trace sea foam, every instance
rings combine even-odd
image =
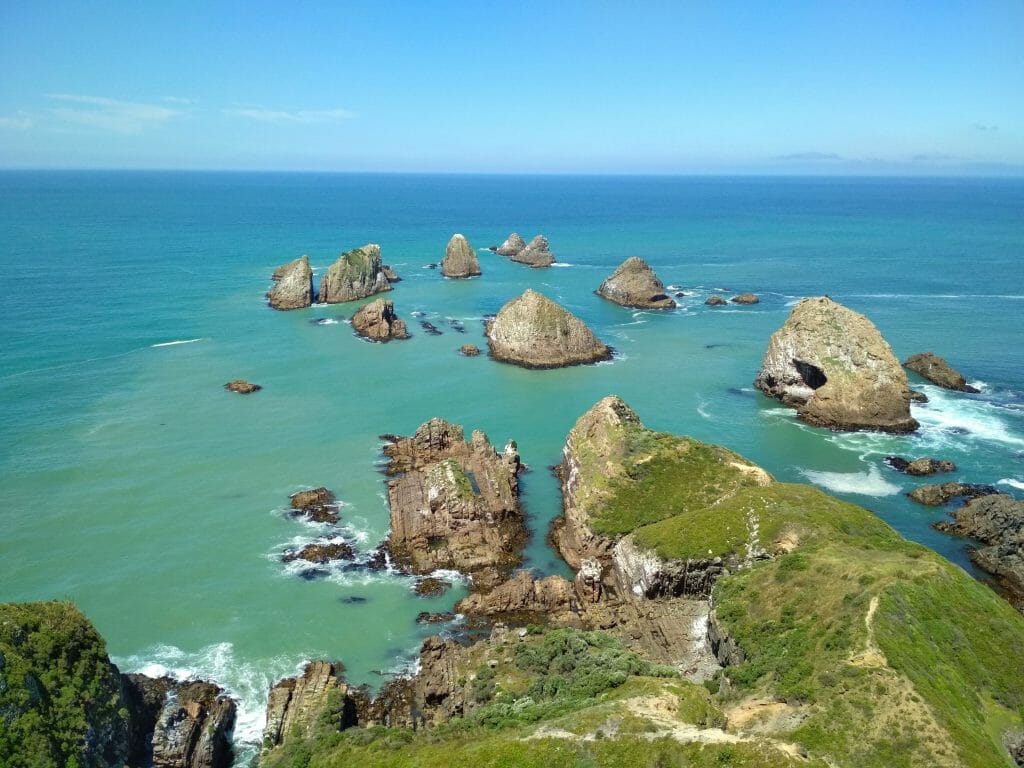
[[[884,497],[896,495],[900,492],[900,487],[884,479],[877,467],[872,466],[865,472],[837,472],[806,470],[800,471],[810,482],[823,487],[834,493],[841,493],[854,494],[875,497]]]

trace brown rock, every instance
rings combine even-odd
[[[471,344],[466,344],[461,347],[459,351],[463,356],[472,357],[479,356],[481,352],[479,348],[475,345]]]
[[[496,253],[503,256],[509,257],[517,255],[526,248],[526,243],[517,233],[513,232],[502,244],[495,249]]]
[[[337,502],[332,492],[322,486],[312,490],[297,492],[290,497],[293,516],[302,516],[313,522],[324,523],[337,523],[339,519]]]
[[[378,299],[358,309],[351,319],[352,326],[357,334],[372,341],[387,342],[393,339],[406,339],[410,338],[405,322],[397,317],[394,311],[393,302],[382,299]]]
[[[274,685],[268,696],[266,725],[264,731],[264,746],[271,747],[279,745],[294,737],[301,739],[310,736],[322,718],[332,722],[340,731],[357,723],[356,707],[352,689],[343,679],[344,666],[339,662],[314,661],[306,665],[301,676],[283,679]]]
[[[573,612],[578,602],[573,583],[559,576],[551,576],[540,580],[533,578],[528,571],[520,571],[512,578],[500,584],[487,593],[472,594],[456,603],[455,611],[471,617],[485,617],[492,621],[499,620],[511,625],[542,624],[552,623],[562,626],[581,625]]]
[[[444,594],[452,584],[442,579],[434,577],[427,577],[416,580],[413,591],[419,596],[424,597],[436,597]]]
[[[730,299],[732,303],[743,305],[753,305],[759,303],[759,298],[752,293],[743,293]]]
[[[716,295],[713,295],[705,301],[705,305],[712,306],[723,306],[727,305],[726,300],[720,296]]]
[[[350,560],[355,558],[355,551],[350,545],[342,541],[319,541],[307,545],[297,550],[287,550],[282,556],[282,561],[287,563],[297,560],[301,560],[318,564],[325,564],[334,560]]]
[[[321,279],[319,301],[326,303],[338,303],[356,300],[381,292],[392,289],[381,264],[380,246],[376,244],[369,244],[342,254],[335,263],[330,266]]]
[[[389,283],[393,283],[400,282],[402,279],[396,272],[393,268],[387,265],[383,265],[381,269],[385,277]]]
[[[533,267],[548,267],[556,261],[550,250],[548,240],[542,235],[537,235],[526,247],[514,254],[510,254],[511,260],[519,263],[523,263]]]
[[[975,498],[998,493],[993,486],[956,482],[924,485],[912,490],[907,495],[913,500],[919,503],[930,506],[941,506],[957,498]]]
[[[921,458],[909,460],[896,456],[886,457],[886,462],[895,469],[913,476],[925,476],[940,473],[946,473],[956,471],[956,466],[952,461],[929,458]]]
[[[441,263],[441,271],[444,276],[454,278],[464,278],[481,275],[481,269],[477,255],[463,235],[455,233],[450,240],[447,246],[445,255]]]
[[[224,385],[224,388],[229,391],[241,394],[249,394],[262,390],[262,385],[254,384],[242,379],[237,379],[229,382]]]
[[[665,286],[646,262],[638,257],[629,257],[600,286],[597,291],[599,295],[623,306],[629,307],[655,309],[671,309],[677,306],[675,302],[665,294]]]
[[[279,267],[274,272],[272,276],[275,285],[267,294],[270,306],[278,310],[292,310],[311,306],[313,298],[312,272],[307,255],[300,258]]]
[[[417,614],[415,621],[419,624],[442,623],[450,622],[455,620],[456,616],[455,612],[428,612],[424,611]]]
[[[964,376],[947,364],[945,359],[930,352],[912,355],[904,363],[905,367],[937,385],[947,389],[976,394],[979,390],[967,384]]]

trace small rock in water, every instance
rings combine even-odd
[[[998,493],[997,489],[991,486],[968,483],[949,482],[947,483],[921,486],[908,493],[908,497],[919,503],[931,506],[941,506],[957,498],[964,498],[971,499]]]
[[[910,398],[911,402],[924,403],[929,403],[929,398],[925,394],[919,391],[914,390],[910,390]]]
[[[673,294],[677,297],[686,297],[688,294],[682,291],[677,291]]]
[[[301,560],[322,565],[334,560],[350,560],[354,558],[355,553],[352,547],[344,542],[319,541],[307,545],[297,550],[286,550],[282,557],[282,561],[287,563],[297,560]]]
[[[418,596],[425,597],[433,597],[442,595],[451,586],[450,582],[434,577],[427,577],[417,580],[414,587],[414,591]]]
[[[346,604],[360,604],[368,602],[368,598],[361,596],[348,596],[339,598],[339,602]]]
[[[226,390],[240,394],[250,394],[258,391],[262,389],[261,385],[251,383],[242,379],[239,379],[228,382],[223,386]]]
[[[428,269],[436,269],[438,265],[437,263],[430,263],[426,265],[427,270]]]
[[[720,296],[716,295],[713,295],[705,301],[705,305],[712,306],[723,306],[728,303]]]
[[[320,487],[312,490],[297,492],[291,496],[291,515],[296,516],[303,516],[312,522],[325,523],[337,523],[339,519],[337,502],[332,492],[324,487]]]
[[[450,612],[441,612],[433,613],[424,611],[419,613],[416,617],[416,623],[420,624],[431,623],[441,623],[454,621],[456,617],[454,613]]]
[[[472,357],[479,356],[481,353],[480,349],[475,345],[471,344],[465,344],[459,350],[461,354],[468,357]]]
[[[731,302],[743,305],[751,305],[759,303],[759,299],[756,295],[749,293],[743,293],[730,299]]]
[[[442,335],[442,332],[438,328],[428,321],[422,320],[420,323],[421,327],[430,335]]]
[[[451,328],[455,331],[459,333],[465,333],[465,329],[461,321],[455,318],[449,318],[448,322]]]
[[[922,458],[910,460],[897,456],[888,456],[885,460],[889,465],[898,471],[914,476],[924,476],[939,473],[946,473],[956,471],[956,466],[952,461],[929,458]]]

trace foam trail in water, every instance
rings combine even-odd
[[[157,348],[164,347],[187,344],[198,342],[204,340],[201,338],[195,338],[193,339],[182,340],[178,340],[167,342],[159,343],[151,345],[151,348]]]
[[[881,475],[877,467],[873,466],[866,472],[855,472],[851,473],[808,470],[800,470],[802,474],[813,483],[836,493],[842,493],[855,494],[876,497],[883,497],[895,495],[900,492],[900,487],[885,480]]]
[[[922,386],[929,399],[928,403],[913,408],[913,415],[921,423],[921,434],[925,439],[941,443],[951,441],[955,444],[961,444],[966,440],[979,440],[1024,447],[1024,437],[1013,433],[1001,415],[999,407],[983,399],[966,397],[958,393],[952,393],[935,386]]]
[[[1020,490],[1024,490],[1024,482],[1015,479],[1009,478],[1005,478],[997,481],[997,485],[1006,485],[1014,488]]]

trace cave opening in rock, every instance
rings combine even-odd
[[[802,379],[805,384],[813,389],[817,389],[824,385],[827,381],[824,371],[820,368],[810,363],[793,358],[793,363]]]

